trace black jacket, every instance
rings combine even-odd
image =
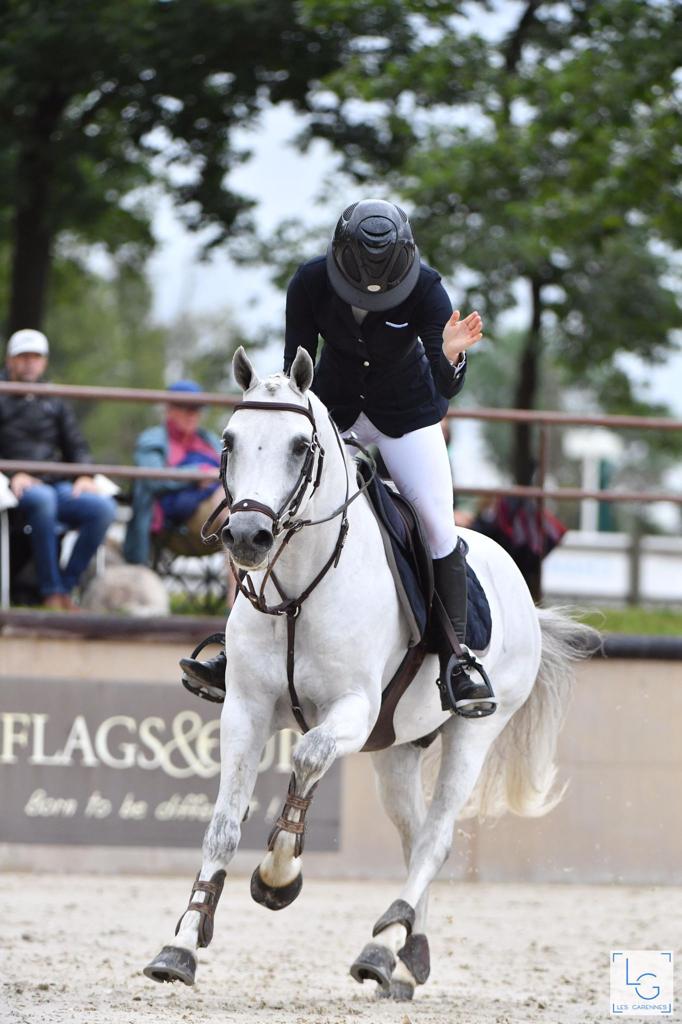
[[[71,407],[62,398],[47,396],[0,394],[0,457],[5,459],[62,462],[91,462],[90,451],[82,435]],[[2,373],[0,379],[7,379]]]
[[[301,264],[290,282],[287,295],[284,367],[288,373],[299,345],[307,350],[314,363],[320,335],[325,342],[315,373],[313,390],[327,406],[340,429],[348,429],[362,410],[380,431],[394,437],[439,422],[447,410],[448,400],[458,393],[464,382],[466,360],[455,370],[442,352],[442,331],[452,312],[451,303],[436,271],[422,263],[417,284],[406,300],[395,308],[379,313],[368,313],[361,324],[356,323],[351,307],[337,296],[328,279],[325,256]]]

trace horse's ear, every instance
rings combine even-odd
[[[239,346],[234,355],[232,363],[233,376],[236,382],[242,389],[245,392],[259,383],[259,379],[247,355],[243,346]]]
[[[303,347],[299,346],[290,371],[290,377],[291,385],[299,392],[303,395],[309,388],[312,383],[314,370],[314,366],[309,354]]]

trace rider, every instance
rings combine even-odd
[[[493,713],[496,701],[483,677],[472,679],[467,670],[479,664],[464,645],[467,608],[467,587],[464,545],[459,543],[452,510],[452,474],[440,423],[450,400],[462,389],[466,370],[466,351],[481,338],[482,320],[476,311],[461,321],[459,311],[454,312],[439,275],[421,261],[406,214],[389,201],[367,199],[349,206],[341,216],[326,253],[302,264],[292,278],[287,292],[284,370],[288,373],[299,345],[306,349],[315,362],[320,335],[325,341],[311,389],[323,400],[344,437],[352,434],[362,444],[376,444],[398,490],[415,505],[423,523],[433,558],[435,588],[460,644],[461,654],[456,657],[445,632],[438,639],[441,697],[449,693],[448,709],[473,718]],[[209,661],[181,660],[186,679],[197,686],[224,689],[225,656],[223,652]]]

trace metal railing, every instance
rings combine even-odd
[[[476,408],[449,409],[447,418],[531,424],[539,429],[537,485],[464,486],[456,488],[458,494],[494,497],[504,495],[533,498],[541,502],[546,499],[577,501],[589,499],[615,503],[643,503],[666,502],[682,504],[682,492],[660,490],[594,490],[572,487],[549,488],[545,486],[548,468],[550,427],[558,426],[605,427],[609,429],[635,429],[639,431],[682,431],[682,420],[659,417],[640,417],[628,415],[574,415],[570,413],[532,410]],[[114,478],[188,480],[204,480],[215,475],[192,470],[154,469],[123,465],[31,462],[0,458],[0,472],[11,473],[20,471],[76,476],[86,473],[100,473]],[[178,401],[178,393],[159,390],[75,385],[32,384],[0,381],[0,394],[31,394],[61,397],[73,400],[102,400],[126,402],[163,403]],[[182,405],[235,407],[241,400],[240,396],[215,392],[193,393],[182,392]]]
[[[549,457],[549,429],[554,426],[571,426],[600,427],[610,429],[633,429],[647,431],[682,431],[682,420],[659,417],[640,417],[628,415],[575,415],[570,413],[530,410],[506,409],[502,410],[482,408],[467,410],[448,410],[448,419],[472,419],[491,422],[526,423],[536,426],[539,431],[537,486],[508,485],[490,488],[457,486],[457,494],[486,495],[494,496],[505,495],[533,498],[578,501],[589,499],[617,503],[649,503],[665,501],[682,505],[682,492],[670,491],[643,491],[573,488],[549,488],[545,486]]]
[[[99,473],[114,478],[179,480],[198,481],[215,478],[215,474],[195,470],[151,469],[126,465],[118,465],[87,463],[64,463],[0,459],[0,472],[11,474],[22,470],[29,473],[48,473],[65,477]],[[0,394],[31,394],[65,398],[73,400],[102,400],[128,402],[158,403],[179,402],[178,393],[161,390],[90,386],[46,384],[29,384],[14,382],[0,381]],[[209,405],[233,407],[240,401],[238,397],[215,392],[196,393],[181,392],[182,405]]]

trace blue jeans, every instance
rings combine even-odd
[[[114,498],[88,493],[73,498],[71,482],[60,482],[52,484],[40,483],[27,488],[18,503],[31,530],[31,542],[40,591],[43,596],[70,592],[75,586],[104,537],[116,514],[116,504]],[[79,532],[66,568],[62,572],[59,565],[58,524]]]

